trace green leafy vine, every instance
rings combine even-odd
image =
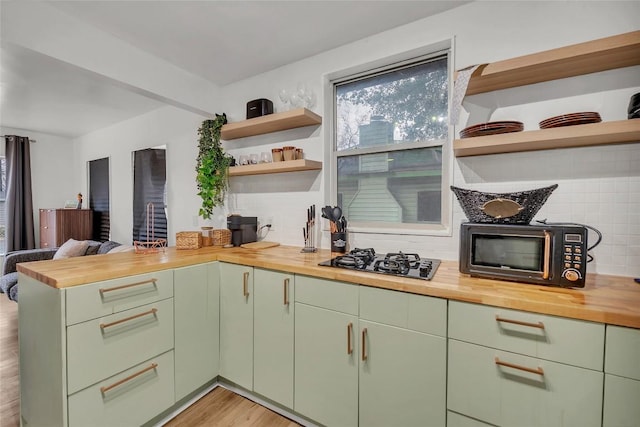
[[[204,219],[210,219],[216,206],[222,206],[228,189],[228,169],[231,163],[232,158],[225,154],[220,142],[221,128],[227,121],[225,114],[220,115],[216,114],[216,118],[212,120],[207,120],[203,121],[201,126],[198,130],[199,140],[198,147],[199,149],[196,169],[197,175],[196,179],[197,183],[198,193],[202,200],[202,205],[199,211],[199,215]]]

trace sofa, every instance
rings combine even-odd
[[[91,240],[79,241],[70,239],[58,248],[53,248],[22,250],[12,252],[5,255],[5,257],[0,277],[0,292],[6,294],[10,300],[17,302],[18,296],[18,280],[17,263],[57,259],[79,256],[87,256],[119,251],[123,249],[129,249],[129,247],[113,241],[100,242]]]

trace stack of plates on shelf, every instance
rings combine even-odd
[[[568,114],[552,117],[544,120],[539,123],[540,129],[545,129],[558,127],[601,122],[601,118],[598,112],[579,112],[577,113]]]
[[[460,137],[465,138],[506,133],[523,131],[523,123],[516,121],[498,121],[494,122],[483,123],[467,127],[460,132]]]

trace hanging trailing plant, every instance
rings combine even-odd
[[[228,169],[231,163],[232,158],[224,153],[220,141],[221,129],[224,124],[227,123],[226,114],[216,115],[215,119],[203,121],[201,126],[198,130],[199,140],[198,147],[199,149],[196,169],[198,194],[202,200],[202,205],[199,211],[199,215],[204,219],[211,219],[214,207],[224,205],[224,200],[228,186]]]

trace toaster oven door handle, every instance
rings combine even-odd
[[[545,230],[544,233],[544,257],[543,264],[544,262],[543,268],[542,279],[548,279],[550,274],[550,270],[551,248],[551,234]]]

